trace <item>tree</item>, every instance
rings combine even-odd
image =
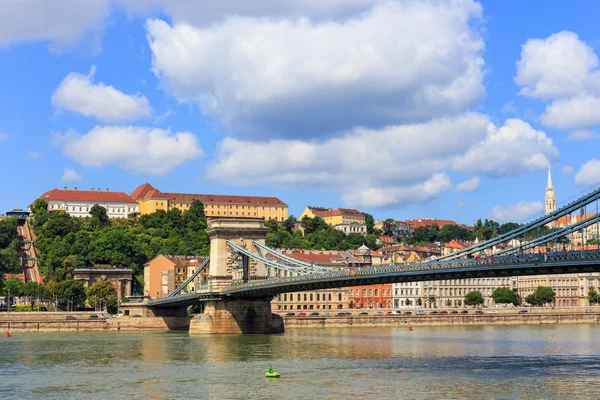
[[[271,218],[270,219],[266,221],[265,226],[270,229],[271,232],[275,232],[278,230],[278,226],[277,221]]]
[[[588,298],[590,305],[593,304],[598,304],[600,299],[599,298],[599,293],[594,289],[596,288],[590,288],[588,292]]]
[[[72,304],[77,305],[83,304],[86,298],[85,288],[84,287],[83,282],[79,281],[71,280],[65,280],[60,282],[54,282],[49,285],[49,289],[50,293],[56,297],[60,303],[66,304],[69,300]]]
[[[94,306],[97,304],[105,303],[109,312],[114,313],[117,308],[117,296],[116,291],[114,287],[110,281],[105,280],[103,281],[99,281],[93,284],[88,290],[88,303],[90,306]]]
[[[389,218],[383,221],[382,227],[384,235],[388,236],[392,236],[394,232],[395,223],[393,219]]]
[[[4,282],[3,292],[3,296],[7,296],[8,294],[9,288],[11,297],[18,297],[23,295],[24,283],[19,280],[15,278],[10,278]]]
[[[555,292],[549,287],[539,286],[534,293],[526,297],[526,302],[530,304],[539,306],[554,302],[555,296]]]
[[[44,225],[48,219],[48,204],[46,200],[42,199],[36,199],[31,206],[31,210],[33,219],[34,228]]]
[[[93,227],[97,227],[108,226],[110,223],[109,217],[108,217],[106,208],[97,204],[93,205],[90,210],[91,219],[91,223]]]
[[[284,227],[286,231],[291,234],[294,232],[294,228],[297,221],[297,220],[294,216],[290,216],[282,223],[283,229]]]
[[[374,225],[375,221],[373,216],[371,214],[365,213],[364,214],[365,218],[365,222],[367,230],[367,234],[373,234],[375,233],[374,229]]]
[[[418,298],[417,301],[417,306],[421,307],[423,303],[422,299],[420,298]]]
[[[484,303],[484,299],[482,293],[479,291],[471,291],[466,294],[464,301],[465,305],[473,306],[480,305]]]
[[[496,288],[492,294],[492,298],[496,304],[510,304],[517,305],[521,304],[521,298],[514,291],[509,288],[503,287],[499,287],[501,288]]]
[[[452,305],[452,302],[449,298],[446,302],[446,306],[449,307]]]
[[[195,232],[204,231],[207,227],[207,223],[205,214],[204,209],[204,204],[198,200],[194,200],[190,206],[189,209],[184,212],[183,217],[186,228]]]

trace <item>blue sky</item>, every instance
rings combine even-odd
[[[212,4],[182,0],[141,0],[135,3],[115,0],[0,1],[0,166],[3,172],[0,212],[26,206],[45,191],[56,187],[107,188],[130,193],[138,184],[149,182],[162,191],[277,196],[290,205],[290,213],[299,215],[307,204],[357,208],[381,218],[437,217],[472,224],[478,217],[520,221],[543,210],[547,167],[551,167],[559,202],[600,181],[600,157],[598,132],[600,99],[600,36],[595,19],[600,5],[590,0],[565,5],[544,1],[469,1],[288,0],[226,1]]]

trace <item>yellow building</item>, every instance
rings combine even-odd
[[[305,216],[310,218],[321,217],[328,225],[335,226],[346,223],[351,223],[364,225],[366,223],[364,214],[358,210],[341,208],[335,209],[328,208],[307,206],[299,218],[300,221]]]
[[[158,210],[163,210],[167,211],[173,208],[177,208],[182,211],[188,210],[194,200],[200,200],[204,205],[205,215],[209,217],[217,217],[221,216],[243,218],[257,218],[272,219],[281,222],[288,218],[288,206],[279,199],[274,197],[197,194],[164,193],[146,183],[135,189],[130,196],[139,203],[139,211],[141,215],[152,213]]]

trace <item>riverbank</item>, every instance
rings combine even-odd
[[[574,312],[570,313],[560,312],[537,313],[523,314],[508,313],[475,315],[435,315],[401,316],[376,315],[362,316],[355,315],[347,316],[284,317],[286,330],[313,328],[366,327],[450,326],[471,325],[520,325],[597,323],[600,315],[596,313]],[[20,313],[0,314],[0,331],[23,332],[74,332],[151,331],[188,330],[191,317],[156,317],[91,319],[92,313],[41,313]],[[74,316],[75,320],[66,320],[67,316]]]

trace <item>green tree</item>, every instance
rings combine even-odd
[[[484,299],[482,293],[479,291],[472,291],[467,293],[464,300],[464,304],[466,305],[473,306],[480,305],[484,303]]]
[[[509,288],[504,287],[500,287],[495,289],[492,294],[492,298],[496,304],[512,304],[516,306],[521,304],[521,299],[519,295]]]
[[[77,306],[83,304],[86,298],[85,288],[84,287],[83,282],[79,281],[71,280],[65,280],[60,282],[54,282],[49,285],[49,290],[51,295],[55,296],[60,304],[66,304],[68,301]]]
[[[7,296],[8,294],[9,288],[11,297],[18,297],[23,295],[24,285],[21,281],[15,278],[10,278],[4,282],[3,289],[3,296]]]
[[[297,221],[297,219],[292,215],[293,216],[289,216],[282,224],[283,228],[285,228],[286,231],[291,234],[294,232],[294,228]]]
[[[270,219],[266,221],[265,226],[270,229],[271,232],[275,232],[279,229],[277,221],[271,218]]]
[[[109,217],[108,217],[106,208],[97,204],[93,205],[90,210],[91,219],[91,223],[93,227],[97,227],[108,226],[110,223]]]
[[[388,236],[392,236],[395,227],[395,223],[393,219],[392,218],[388,218],[383,221],[382,228],[384,235]]]
[[[367,234],[373,234],[375,233],[374,228],[375,221],[373,215],[366,213],[364,213],[365,218],[365,222],[367,230]]]
[[[598,304],[599,302],[599,295],[595,288],[594,289],[593,287],[588,290],[588,298],[590,305],[593,304]]]
[[[418,298],[417,301],[417,306],[421,307],[423,304],[423,302],[421,298]]]
[[[555,298],[555,293],[550,287],[540,286],[536,288],[533,294],[526,297],[526,302],[530,304],[539,306],[551,303],[553,303]]]
[[[186,228],[196,232],[200,231],[204,231],[207,227],[207,223],[205,214],[204,209],[204,204],[198,200],[194,200],[190,206],[189,209],[184,212],[183,217]]]
[[[117,308],[117,294],[115,289],[113,285],[109,281],[103,280],[105,281],[99,281],[95,283],[88,289],[87,295],[88,305],[93,306],[98,305],[102,303],[105,303],[109,312],[114,313]]]
[[[31,206],[31,213],[33,219],[33,223],[34,227],[38,227],[43,225],[47,222],[48,218],[48,204],[46,200],[42,199],[36,199]]]

